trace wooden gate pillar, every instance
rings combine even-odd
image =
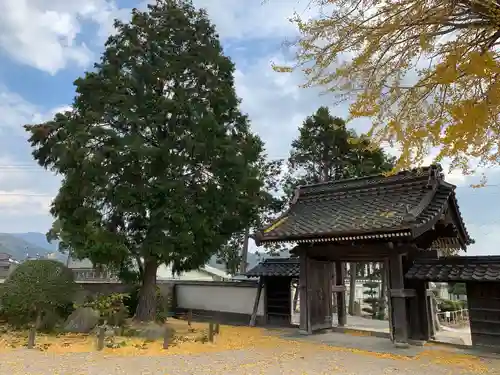
[[[432,333],[431,332],[432,317],[430,308],[429,304],[430,300],[428,294],[428,290],[429,282],[420,282],[416,287],[416,297],[418,305],[418,313],[421,317],[421,324],[420,328],[421,332],[421,339],[426,341],[430,340]]]
[[[335,264],[335,283],[334,292],[336,292],[337,309],[338,325],[340,327],[344,327],[347,323],[346,300],[346,296],[345,275],[346,277],[345,262],[336,261]]]
[[[404,288],[404,272],[402,254],[395,253],[390,255],[388,262],[389,268],[389,287],[390,291],[389,296],[391,300],[392,317],[391,321],[392,323],[393,335],[392,335],[394,342],[397,346],[408,346],[408,327],[407,316],[406,299],[409,295]]]
[[[307,256],[304,252],[300,254],[299,259],[300,270],[299,277],[299,289],[300,311],[299,332],[302,334],[308,334],[312,333],[311,327],[309,323],[310,309],[310,304],[308,296],[308,284],[307,280],[308,276],[308,260]]]
[[[406,290],[412,292],[413,296],[408,299],[409,310],[407,313],[407,317],[409,324],[409,330],[408,335],[411,344],[418,344],[418,342],[427,341],[431,338],[433,329],[431,325],[432,319],[432,313],[429,304],[430,300],[428,290],[428,281],[405,279],[404,282]],[[414,251],[409,253],[404,264],[404,270],[405,272],[410,269],[416,259],[423,257],[432,259],[437,258],[437,254],[433,251],[429,251],[424,253],[420,251]]]
[[[415,296],[408,299],[410,309],[408,312],[409,329],[408,336],[411,341],[428,341],[431,335],[429,323],[430,321],[430,312],[428,304],[429,299],[427,293],[427,283],[419,280],[405,280],[407,290],[415,290]]]

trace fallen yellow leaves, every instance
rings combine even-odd
[[[443,350],[427,350],[418,355],[416,359],[427,360],[435,364],[442,365],[457,367],[461,368],[468,371],[472,373],[484,374],[489,372],[488,367],[477,357],[470,355],[466,355]]]
[[[95,344],[95,338],[91,336],[87,335],[70,334],[53,336],[39,333],[36,337],[36,349],[45,351],[62,353],[71,352],[89,352]],[[15,350],[26,346],[27,342],[27,333],[22,333],[6,334],[0,336],[0,351]]]
[[[354,330],[350,329],[346,329],[343,333],[353,336],[358,337],[368,337],[372,336],[372,333],[368,331]]]
[[[202,338],[208,330],[208,324],[194,323],[190,326],[184,321],[172,319],[167,322],[176,332],[171,345],[167,350],[163,349],[163,340],[149,340],[138,337],[127,337],[117,336],[106,339],[113,341],[113,348],[105,347],[102,353],[121,355],[159,355],[201,353],[216,351],[256,347],[271,347],[282,341],[278,338],[266,335],[264,330],[247,327],[241,327],[221,326],[221,334],[216,336],[215,343],[203,342]],[[51,335],[38,333],[36,337],[36,349],[49,352],[64,353],[96,351],[96,335],[71,334]],[[14,332],[0,335],[0,351],[15,350],[26,346],[27,340],[27,332]]]
[[[153,341],[135,337],[115,337],[111,339],[118,344],[113,347],[105,347],[101,354],[105,356],[160,356],[181,354],[196,354],[234,350],[273,350],[279,347],[279,360],[284,360],[302,356],[320,351],[333,352],[345,352],[367,357],[400,361],[422,361],[428,364],[434,364],[480,374],[488,373],[488,367],[477,357],[437,348],[432,348],[423,351],[415,357],[411,357],[400,354],[383,353],[351,348],[333,346],[305,340],[293,340],[281,337],[279,332],[267,330],[260,328],[221,326],[220,335],[216,335],[214,343],[203,342],[198,339],[208,330],[208,324],[194,323],[190,326],[184,321],[171,319],[167,322],[175,329],[176,335],[169,349],[164,349],[162,340]],[[85,352],[95,351],[96,340],[95,336],[70,334],[55,336],[39,334],[36,339],[36,348],[47,352],[60,353]],[[5,334],[0,337],[0,351],[11,350],[22,347],[26,344],[26,338],[21,335]],[[265,363],[257,362],[246,366],[255,368],[261,366],[265,367]]]

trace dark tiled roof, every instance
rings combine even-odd
[[[9,254],[4,252],[0,252],[0,260],[8,260],[12,258],[13,257]]]
[[[311,242],[330,239],[345,240],[383,238],[396,236],[415,238],[431,228],[437,221],[448,205],[456,212],[455,216],[462,247],[472,242],[465,228],[459,211],[454,192],[455,186],[444,182],[440,165],[432,166],[403,172],[390,176],[376,176],[303,186],[298,188],[294,200],[287,211],[271,225],[254,235],[256,242]]]
[[[299,265],[299,258],[279,259],[274,259],[270,258],[272,259],[267,259],[257,265],[246,273],[247,277],[273,276],[292,277],[299,277],[300,270]]]
[[[456,281],[500,281],[500,257],[496,256],[460,257],[446,257],[435,259],[420,260],[415,262],[407,273],[405,278],[439,282]]]

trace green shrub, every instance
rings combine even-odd
[[[451,311],[456,311],[464,308],[465,303],[462,301],[456,301],[443,299],[439,304],[439,307],[440,311],[444,312]]]
[[[466,295],[467,293],[466,288],[466,284],[464,283],[450,283],[448,287],[448,290],[450,294],[453,294],[458,296],[461,295]]]
[[[77,290],[77,285],[74,280],[72,271],[59,262],[54,260],[31,260],[23,263],[16,268],[7,279],[3,285],[0,303],[9,323],[19,325],[35,322],[37,328],[41,325],[44,315],[55,313],[61,308],[72,302]]]
[[[80,306],[75,307],[89,307],[99,312],[101,320],[99,324],[106,324],[119,327],[123,325],[128,315],[128,310],[124,303],[124,302],[128,296],[127,294],[113,293],[114,294],[98,296],[95,300],[87,302]]]

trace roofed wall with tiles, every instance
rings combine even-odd
[[[481,281],[486,282],[500,282],[500,256],[455,256],[453,257],[444,257],[437,259],[416,260],[405,276],[406,278],[426,281],[447,282],[449,281],[454,282]]]

